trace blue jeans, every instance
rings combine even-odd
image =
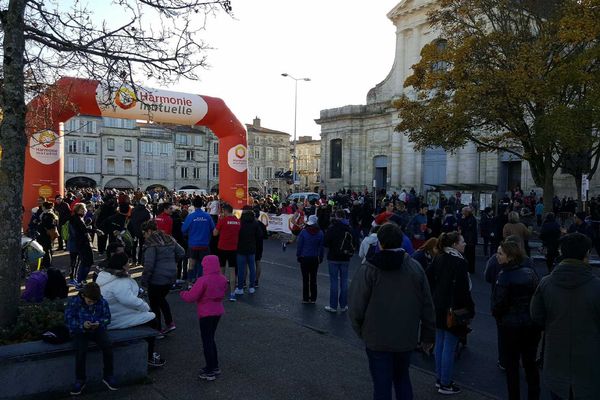
[[[237,261],[238,289],[243,289],[245,281],[246,264],[249,268],[249,288],[254,288],[256,278],[256,274],[255,253],[251,254],[237,254]]]
[[[337,309],[339,301],[339,307],[343,308],[347,306],[348,276],[349,262],[341,262],[329,261],[328,266],[329,266],[330,286],[330,307],[336,309]],[[338,296],[338,287],[339,289],[339,299]]]
[[[413,400],[413,392],[409,372],[409,368],[411,352],[392,352],[374,351],[367,348],[366,351],[369,361],[369,368],[372,376],[374,391],[373,400],[392,400],[392,386],[393,384],[397,400]]]
[[[439,380],[442,386],[448,386],[452,381],[454,362],[454,358],[455,352],[459,338],[448,331],[440,329],[436,329],[435,352],[435,358],[437,379]]]

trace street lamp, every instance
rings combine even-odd
[[[286,73],[280,74],[284,77],[287,77],[295,81],[295,88],[294,111],[294,120],[293,143],[293,180],[294,186],[296,186],[297,178],[297,162],[296,147],[297,115],[297,95],[298,81],[308,81],[312,80],[309,78],[296,78]]]

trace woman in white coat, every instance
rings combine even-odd
[[[102,295],[108,303],[111,313],[111,322],[108,328],[109,330],[118,329],[124,329],[137,326],[145,325],[154,328],[155,313],[151,312],[148,304],[142,299],[138,297],[139,291],[139,287],[136,281],[129,276],[129,264],[127,255],[123,253],[116,253],[111,258],[106,269],[99,273],[96,282],[100,287]],[[155,338],[151,337],[146,339],[148,343],[148,365],[155,367],[160,367],[165,364],[165,360],[161,358],[159,354],[154,351]]]

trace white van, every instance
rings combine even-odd
[[[208,194],[207,190],[203,189],[181,189],[176,192],[180,195],[184,193],[188,194],[188,196],[198,195],[200,196],[204,195],[204,196],[208,195]]]
[[[298,202],[304,202],[306,199],[309,203],[312,200],[319,200],[320,197],[318,193],[310,192],[303,192],[299,193],[294,193],[289,196],[288,196],[286,200],[291,203],[292,202],[296,199],[298,199]]]

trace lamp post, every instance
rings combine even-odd
[[[294,111],[294,120],[293,143],[293,181],[294,187],[296,187],[297,177],[297,162],[296,145],[297,137],[296,139],[297,127],[297,95],[298,81],[310,81],[310,78],[296,78],[286,73],[280,74],[284,77],[287,77],[294,80],[295,84]]]

